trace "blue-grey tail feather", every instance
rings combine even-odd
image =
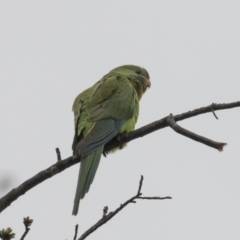
[[[80,201],[80,199],[83,199],[85,195],[89,190],[90,186],[92,183],[99,165],[100,160],[103,149],[103,146],[102,146],[94,152],[86,157],[81,161],[79,173],[77,185],[75,197],[74,201],[74,205],[72,213],[73,215],[77,215],[79,207]]]
[[[81,142],[79,142],[76,148],[77,153],[82,156],[79,173],[76,192],[74,201],[74,205],[72,213],[73,215],[77,215],[79,207],[80,199],[84,198],[85,194],[89,191],[90,186],[94,179],[100,160],[104,145],[114,137],[116,136],[119,130],[124,123],[124,120],[105,119],[96,122],[92,128],[84,138]]]

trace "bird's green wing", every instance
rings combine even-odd
[[[104,145],[109,141],[115,136],[117,135],[118,131],[125,122],[129,119],[133,117],[134,111],[134,105],[135,101],[136,93],[133,87],[129,84],[128,79],[123,76],[112,76],[107,78],[100,82],[95,87],[86,107],[86,110],[89,120],[94,122],[92,127],[81,142],[78,143],[77,150],[79,155],[86,156],[95,151],[99,146]]]
[[[133,116],[134,112],[134,99],[137,95],[135,90],[126,77],[119,75],[111,76],[100,82],[95,88],[88,104],[87,109],[88,115],[90,120],[95,121],[108,118],[121,119],[128,120]]]
[[[81,141],[92,126],[93,124],[93,122],[88,121],[86,110],[86,106],[93,91],[93,87],[89,88],[84,91],[77,96],[73,104],[74,119],[75,133],[72,146],[74,156],[76,153],[76,148],[79,141]]]

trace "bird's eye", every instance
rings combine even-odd
[[[137,75],[138,74],[141,74],[141,70],[136,70]]]

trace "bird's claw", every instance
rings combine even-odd
[[[107,157],[108,152],[107,151],[103,151],[102,153],[104,157]]]
[[[119,146],[119,150],[122,150],[123,149],[123,145],[120,138],[122,134],[118,134],[117,139],[120,145]]]

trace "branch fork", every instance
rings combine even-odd
[[[101,219],[95,224],[91,227],[85,232],[84,232],[78,240],[82,240],[84,239],[95,231],[104,224],[106,223],[130,203],[136,203],[137,198],[138,199],[153,200],[159,200],[172,199],[172,198],[168,196],[166,197],[141,197],[142,195],[141,191],[143,182],[143,176],[141,176],[138,189],[137,194],[132,197],[125,202],[121,204],[120,205],[117,209],[112,212],[108,213],[107,214],[108,208],[108,206],[104,207],[103,211],[103,215]]]

